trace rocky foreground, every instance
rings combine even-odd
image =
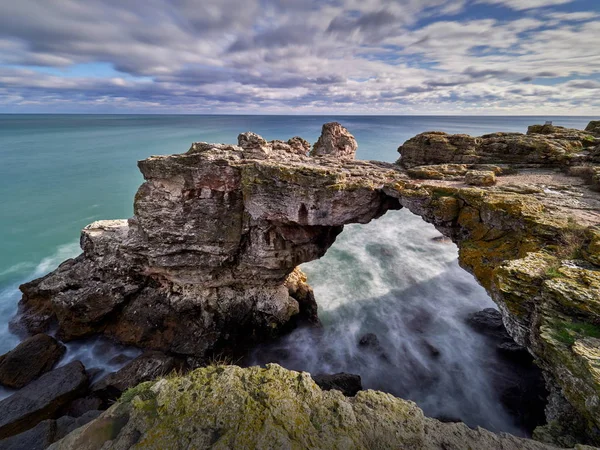
[[[251,345],[289,331],[293,326],[318,323],[314,295],[297,265],[321,257],[347,223],[366,223],[392,209],[407,208],[435,226],[459,246],[459,263],[474,275],[498,305],[508,331],[517,343],[527,348],[544,373],[550,394],[546,415],[549,425],[537,429],[533,437],[551,444],[571,447],[578,442],[600,444],[600,122],[591,122],[586,132],[551,126],[532,126],[527,134],[499,133],[478,137],[431,132],[418,135],[399,148],[401,159],[395,164],[354,160],[357,142],[340,124],[326,124],[314,148],[301,138],[268,142],[252,132],[240,135],[238,145],[195,143],[185,154],[151,157],[138,164],[146,180],[135,196],[133,219],[94,222],[81,232],[82,255],[62,264],[55,272],[22,286],[23,296],[14,328],[32,335],[57,327],[59,339],[70,340],[96,334],[163,353],[144,355],[124,378],[99,381],[90,390],[63,397],[59,405],[32,416],[24,399],[22,418],[0,424],[0,437],[11,436],[74,407],[71,402],[105,402],[133,384],[171,371],[204,365],[215,354],[240,355]],[[320,439],[343,439],[345,413],[361,423],[348,437],[356,448],[506,448],[544,448],[512,439],[424,419],[415,405],[377,393],[361,393],[353,399],[314,392],[317,402],[339,405],[328,409]],[[132,393],[85,429],[100,427],[127,409],[136,430],[118,419],[124,434],[101,434],[117,448],[129,448],[127,433],[150,443],[150,428],[165,426],[161,439],[178,439],[173,429],[196,426],[197,415],[171,417],[172,407],[159,402],[161,382],[137,397]],[[365,418],[375,410],[392,429],[400,416],[387,420],[386,411],[399,409],[407,425],[391,446],[367,445]],[[251,439],[279,436],[304,446],[299,433],[281,424],[273,406],[259,394],[253,399],[264,407],[256,419],[269,433]],[[308,381],[306,376],[271,367],[264,373],[256,369],[221,369],[225,378],[211,375],[209,383],[270,376]],[[228,446],[227,428],[214,422],[200,448]],[[54,369],[0,404],[14,409],[14,397],[59,369]],[[439,442],[436,432],[448,433],[453,426],[457,444]],[[182,406],[196,395],[210,395],[196,391],[177,395]],[[292,406],[296,393],[283,389],[281,401]],[[79,430],[56,445],[74,449],[73,443]],[[499,441],[496,447],[478,443],[482,435]],[[295,420],[296,408],[280,412],[288,420]],[[176,382],[196,384],[195,374]],[[140,404],[144,414],[129,411]],[[314,443],[312,448],[336,448]],[[156,422],[145,422],[147,412]]]

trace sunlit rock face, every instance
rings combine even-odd
[[[21,323],[31,332],[43,330],[56,320],[60,335],[67,340],[99,332],[126,343],[200,358],[216,351],[232,351],[287,331],[298,319],[316,321],[314,297],[301,274],[293,272],[299,264],[322,257],[346,223],[365,223],[392,209],[407,207],[458,243],[460,265],[474,274],[498,305],[511,336],[530,351],[545,372],[554,398],[547,416],[561,425],[539,434],[549,441],[557,434],[583,436],[591,442],[600,442],[600,373],[598,369],[600,334],[600,230],[600,197],[585,185],[588,179],[563,175],[562,170],[581,163],[589,171],[597,171],[591,135],[575,131],[522,135],[499,133],[478,138],[434,132],[422,134],[402,145],[400,163],[408,168],[437,164],[430,170],[408,170],[400,165],[352,159],[356,140],[337,124],[327,125],[311,156],[307,156],[308,144],[300,139],[268,142],[251,132],[240,136],[239,145],[195,143],[186,154],[151,157],[138,163],[146,181],[140,188],[134,201],[134,217],[127,221],[100,221],[85,228],[81,236],[83,255],[62,264],[55,272],[22,286]],[[472,187],[463,183],[468,170],[493,171],[496,185]]]

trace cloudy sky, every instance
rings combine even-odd
[[[600,0],[119,0],[0,0],[0,112],[292,113],[405,114],[548,114],[591,115],[600,113]]]

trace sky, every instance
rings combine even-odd
[[[0,113],[62,113],[383,114],[519,114],[600,115],[600,0],[119,0],[0,0]]]

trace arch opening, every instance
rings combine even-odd
[[[301,327],[274,342],[258,346],[249,355],[247,364],[278,363],[289,369],[307,371],[314,375],[323,374],[348,373],[360,375],[364,389],[376,389],[416,402],[428,416],[448,421],[461,421],[471,426],[480,426],[493,431],[503,431],[522,436],[530,436],[534,428],[545,423],[544,408],[547,394],[541,373],[525,350],[518,347],[505,331],[495,304],[473,276],[459,266],[457,247],[429,224],[406,209],[389,211],[384,216],[365,225],[356,224],[348,225],[323,257],[301,266],[315,292],[323,328]]]

